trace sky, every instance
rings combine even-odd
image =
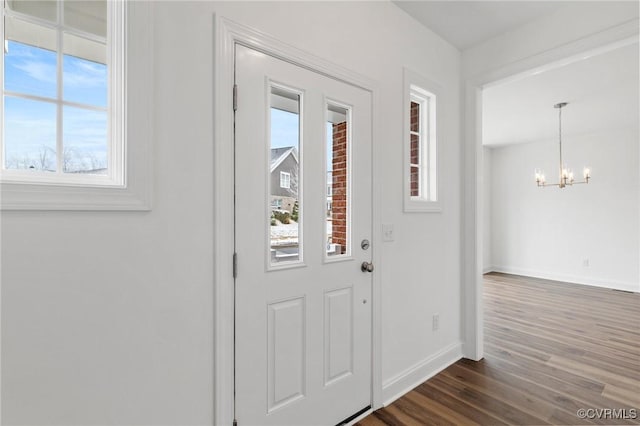
[[[298,114],[273,108],[271,110],[271,148],[276,148],[294,146],[298,148],[299,133],[298,120]],[[332,171],[332,123],[326,123],[327,147],[327,163],[328,171]]]
[[[62,136],[65,171],[88,171],[107,167],[107,66],[64,54],[63,61],[63,96],[65,101],[83,104],[106,109],[101,111],[80,108],[66,105],[62,109]],[[56,144],[57,108],[55,103],[5,95],[4,104],[5,121],[4,126],[5,167],[11,169],[30,169],[54,171],[56,167]],[[57,93],[57,56],[55,52],[9,40],[4,59],[5,73],[5,90],[26,95],[34,95],[55,100]],[[271,147],[298,146],[298,114],[272,108],[271,137]],[[331,124],[327,122],[327,160],[328,170],[332,170]]]
[[[63,60],[63,86],[64,100],[106,109],[99,111],[64,105],[62,112],[62,138],[64,149],[64,162],[67,171],[88,171],[107,167],[107,69],[105,65],[66,55]],[[4,128],[5,168],[30,168],[53,171],[56,167],[57,106],[53,103],[11,96],[4,96]],[[57,91],[57,57],[55,52],[10,41],[4,61],[5,90],[26,95],[35,95],[55,99]]]

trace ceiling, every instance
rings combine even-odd
[[[551,64],[542,68],[546,71],[522,75],[501,84],[496,84],[483,90],[483,144],[487,146],[498,146],[556,139],[558,135],[558,110],[552,107],[558,102],[569,102],[562,112],[563,136],[593,133],[619,128],[638,127],[640,113],[638,105],[639,81],[638,38],[612,46],[606,47],[577,58],[569,58],[560,64]],[[574,2],[568,1],[486,1],[482,0],[468,1],[447,0],[441,1],[424,0],[420,1],[392,0],[394,4],[462,51],[478,45],[490,39],[552,14]]]
[[[638,128],[639,117],[639,63],[638,44],[637,39],[620,47],[543,72],[513,81],[483,89],[483,143],[486,147],[558,139],[558,110],[552,106],[560,102],[569,102],[562,112],[563,137],[630,127]]]
[[[421,23],[461,50],[475,46],[487,40],[554,12],[571,2],[561,1],[427,1],[391,0],[395,4]]]

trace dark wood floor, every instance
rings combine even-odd
[[[493,273],[485,275],[485,358],[479,362],[461,360],[413,390],[389,406],[379,410],[358,423],[363,426],[392,425],[490,425],[513,424],[519,425],[560,424],[640,424],[640,294],[503,274]],[[601,412],[600,419],[595,409],[623,409],[627,411]],[[578,411],[582,409],[592,409],[586,413],[590,418],[579,418]],[[615,419],[622,415],[628,419]]]

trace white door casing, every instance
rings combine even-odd
[[[239,45],[236,49],[236,81],[237,87],[235,184],[236,188],[236,247],[238,266],[235,288],[235,366],[236,418],[240,426],[251,424],[335,424],[371,405],[372,274],[361,270],[361,262],[371,262],[371,248],[363,249],[360,244],[363,239],[371,240],[371,96],[370,92]],[[297,261],[273,264],[269,240],[270,224],[270,102],[272,87],[298,94],[300,98],[300,147],[298,156],[301,167],[297,182],[300,187],[300,254]],[[326,125],[328,118],[328,104],[344,106],[349,112],[348,181],[348,251],[342,256],[327,256],[326,193]]]

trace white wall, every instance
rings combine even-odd
[[[213,420],[213,243],[213,59],[213,16],[214,12],[260,30],[379,82],[375,118],[375,155],[385,159],[378,195],[384,200],[380,221],[395,224],[396,241],[379,246],[382,261],[377,270],[382,278],[382,370],[385,398],[390,398],[459,355],[460,326],[460,233],[459,52],[389,3],[272,3],[156,2],[155,7],[155,74],[154,209],[148,213],[30,212],[2,212],[2,421],[6,424],[211,424]],[[402,210],[402,66],[409,67],[442,85],[445,120],[442,134],[443,212],[439,214],[404,214]],[[440,331],[431,331],[431,316],[440,313]]]
[[[545,170],[549,183],[558,182],[555,161],[558,141],[524,144],[492,149],[491,179],[492,203],[492,269],[498,271],[634,291],[640,291],[639,262],[640,256],[638,235],[640,231],[639,134],[636,128],[597,134],[589,134],[563,138],[564,158],[578,173],[584,165],[590,165],[594,176],[589,185],[579,185],[562,189],[556,187],[538,188],[532,178],[533,170],[538,166]],[[587,259],[589,266],[582,264]]]
[[[523,26],[489,40],[463,52],[463,71],[465,76],[477,75],[492,70],[496,70],[506,66],[547,52],[555,48],[560,48],[589,36],[600,33],[622,24],[635,22],[637,28],[638,10],[638,2],[632,1],[608,1],[585,1],[567,2],[565,6],[554,13],[531,22]]]
[[[492,241],[492,180],[491,176],[492,170],[492,150],[487,147],[483,147],[483,178],[482,182],[483,196],[482,203],[483,207],[482,211],[483,241],[483,273],[491,272],[493,268]]]

